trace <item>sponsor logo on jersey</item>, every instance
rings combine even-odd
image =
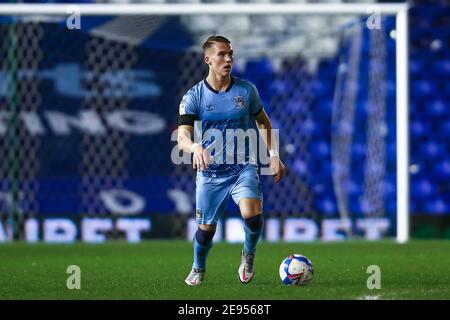
[[[203,216],[201,209],[196,209],[196,218],[197,220],[201,220]]]
[[[183,102],[181,102],[179,106],[179,111],[180,115],[182,115],[186,114],[185,108],[186,106],[187,105]]]

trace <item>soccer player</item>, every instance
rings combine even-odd
[[[244,148],[229,147],[230,143],[234,143],[234,136],[228,141],[229,133],[240,129],[247,133],[250,116],[254,117],[260,135],[269,150],[270,158],[269,167],[277,183],[281,180],[285,172],[285,168],[279,157],[277,146],[272,145],[271,123],[262,105],[256,87],[250,82],[231,76],[233,61],[233,50],[229,40],[221,36],[210,36],[203,45],[204,61],[210,68],[207,77],[191,88],[183,97],[179,107],[178,147],[184,151],[193,153],[193,168],[197,171],[196,182],[196,220],[198,227],[193,240],[194,258],[192,269],[185,281],[190,286],[200,285],[204,278],[206,267],[206,258],[211,247],[218,220],[222,215],[231,196],[239,207],[241,215],[244,220],[245,241],[241,255],[241,262],[238,269],[239,280],[244,284],[249,283],[254,277],[254,261],[256,246],[263,230],[262,204],[263,198],[256,164],[249,151],[248,145],[244,143]],[[200,137],[199,143],[193,143],[192,138],[194,134]],[[238,159],[241,161],[228,161]]]

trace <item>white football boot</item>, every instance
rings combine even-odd
[[[199,285],[201,284],[204,278],[205,272],[205,270],[197,269],[198,268],[193,268],[190,273],[185,280],[185,283],[190,286],[194,286]]]
[[[255,254],[245,254],[242,250],[241,257],[241,263],[239,267],[238,272],[239,279],[241,283],[246,284],[250,282],[253,278],[254,274],[254,269],[253,267]]]

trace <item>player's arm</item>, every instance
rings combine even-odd
[[[191,153],[191,148],[193,144],[192,138],[191,138],[193,134],[193,126],[189,125],[179,125],[178,130],[177,141],[179,149],[184,151],[185,152]]]
[[[193,132],[194,130],[193,126],[189,125],[179,125],[178,129],[177,142],[179,148],[185,152],[193,153],[193,162],[192,164],[194,169],[198,171],[202,168],[207,169],[208,165],[208,155],[206,150],[199,144],[192,141]]]
[[[270,161],[269,166],[271,170],[275,176],[275,182],[279,182],[283,177],[285,173],[285,167],[283,163],[279,157],[278,147],[276,143],[275,139],[272,139],[272,126],[269,118],[264,109],[261,109],[255,116],[256,125],[257,125],[259,133],[269,151],[270,157]]]

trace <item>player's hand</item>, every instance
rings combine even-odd
[[[274,174],[275,182],[278,183],[283,177],[285,173],[285,167],[283,163],[278,156],[272,156],[274,157],[270,157],[270,164],[269,162],[270,171]]]
[[[193,150],[193,169],[198,171],[199,172],[200,170],[204,171],[208,168],[209,160],[209,155],[208,150],[204,149],[201,145],[196,145]]]

